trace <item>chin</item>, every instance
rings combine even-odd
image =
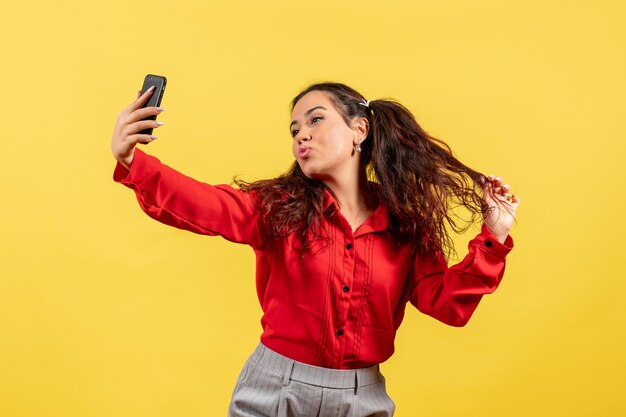
[[[300,162],[299,164],[301,169],[305,176],[311,179],[323,180],[322,179],[328,176],[324,174],[324,173],[309,166],[303,166]]]
[[[302,169],[302,171],[306,177],[313,179],[315,179],[317,176],[315,171]]]

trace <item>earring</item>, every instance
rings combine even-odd
[[[356,148],[354,148],[356,152],[361,152],[362,148],[361,150],[361,147],[359,142],[355,147]]]

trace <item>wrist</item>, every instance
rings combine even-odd
[[[120,158],[119,162],[127,169],[130,171],[134,156],[134,152],[127,157],[125,158]]]
[[[505,241],[508,235],[508,233],[506,234],[494,234],[499,242],[503,244],[504,244]]]
[[[508,235],[508,229],[507,231],[501,230],[496,229],[498,228],[493,228],[486,224],[486,226],[493,236],[497,237],[496,238],[500,243],[504,243]]]

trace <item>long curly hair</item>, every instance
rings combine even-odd
[[[388,230],[400,244],[409,244],[415,254],[432,258],[439,250],[448,258],[455,250],[444,221],[457,233],[465,232],[473,223],[482,222],[490,209],[482,198],[483,187],[487,179],[485,175],[466,166],[455,157],[447,144],[425,132],[408,109],[393,99],[370,100],[369,107],[359,104],[366,102],[362,95],[345,84],[333,82],[311,84],[292,99],[291,111],[304,95],[312,91],[323,91],[329,95],[331,102],[347,124],[355,118],[367,117],[370,127],[367,138],[361,144],[361,166],[368,178],[368,197],[383,201],[388,210]],[[244,191],[252,191],[256,205],[262,215],[262,231],[267,245],[294,232],[299,234],[302,249],[307,250],[315,239],[329,239],[324,235],[321,225],[325,188],[332,193],[322,181],[308,178],[295,160],[290,169],[280,176],[251,183],[234,178],[234,182]],[[458,216],[451,210],[461,205],[472,215],[464,227],[458,225],[454,218]]]

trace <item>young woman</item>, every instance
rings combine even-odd
[[[510,231],[519,202],[500,177],[486,176],[460,163],[445,143],[427,134],[404,106],[392,100],[367,100],[352,88],[335,82],[311,85],[293,99],[289,125],[295,162],[285,175],[252,183],[235,180],[236,186],[206,184],[187,177],[134,146],[154,139],[136,132],[149,127],[159,127],[155,121],[140,121],[163,110],[153,107],[141,108],[152,92],[139,96],[119,114],[112,139],[112,152],[117,161],[113,179],[134,190],[143,211],[162,223],[201,234],[221,236],[230,241],[251,245],[257,258],[256,287],[263,314],[261,340],[240,371],[229,408],[229,416],[392,416],[396,407],[386,392],[385,380],[378,367],[394,352],[394,338],[408,302],[423,313],[451,326],[465,326],[482,298],[496,289],[504,275],[505,257],[514,246]],[[468,243],[469,253],[462,261],[449,267],[444,252],[455,251],[443,221],[462,232],[478,219],[482,223],[480,233]],[[457,227],[451,208],[462,205],[472,216],[465,229]]]

